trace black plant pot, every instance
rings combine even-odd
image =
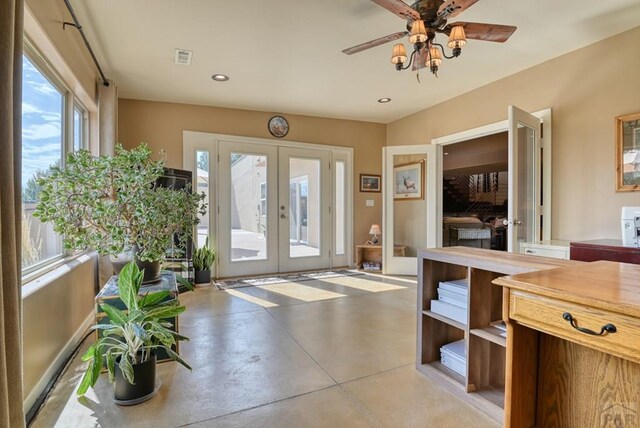
[[[114,396],[114,403],[121,405],[133,405],[141,403],[148,400],[154,396],[156,391],[156,357],[153,353],[149,360],[143,363],[133,365],[134,377],[134,384],[129,383],[121,371],[116,360],[115,371]]]
[[[208,270],[195,270],[195,284],[210,284],[211,280],[211,271],[210,269]]]
[[[136,256],[138,249],[139,248],[135,247],[133,249],[121,253],[117,256],[110,256],[110,260],[112,264],[115,274],[118,275],[124,266],[131,261],[135,259],[136,264],[140,270],[144,270],[143,280],[143,284],[148,284],[156,282],[160,279],[160,275],[161,265],[160,261],[151,262],[139,260]]]

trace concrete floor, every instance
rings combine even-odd
[[[188,310],[180,319],[180,331],[192,340],[181,345],[180,353],[193,367],[192,373],[173,362],[158,364],[158,379],[162,384],[157,396],[142,405],[121,408],[112,402],[112,388],[104,375],[84,399],[76,399],[74,391],[81,378],[83,363],[76,357],[34,421],[33,427],[175,427],[182,426],[217,427],[497,427],[496,423],[420,374],[415,370],[415,314],[416,288],[414,279],[362,275],[223,291],[207,288],[180,295]]]

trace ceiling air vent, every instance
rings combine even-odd
[[[188,50],[180,49],[176,49],[175,52],[175,56],[174,60],[175,64],[185,65],[189,65],[191,64],[193,52]]]

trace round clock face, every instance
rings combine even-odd
[[[280,116],[274,116],[269,120],[268,125],[269,130],[272,135],[278,138],[282,138],[282,137],[286,136],[289,130],[289,126],[287,121],[284,117]]]

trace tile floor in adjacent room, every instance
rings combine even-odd
[[[422,375],[415,369],[416,279],[361,275],[221,291],[210,287],[181,295],[181,300],[189,309],[180,318],[180,332],[192,339],[180,346],[180,352],[193,368],[192,373],[173,362],[159,364],[157,376],[162,385],[157,395],[148,402],[133,407],[119,407],[112,402],[112,390],[104,375],[84,399],[77,399],[74,391],[82,375],[83,364],[77,355],[34,420],[34,427],[273,427],[497,427],[495,422]]]

